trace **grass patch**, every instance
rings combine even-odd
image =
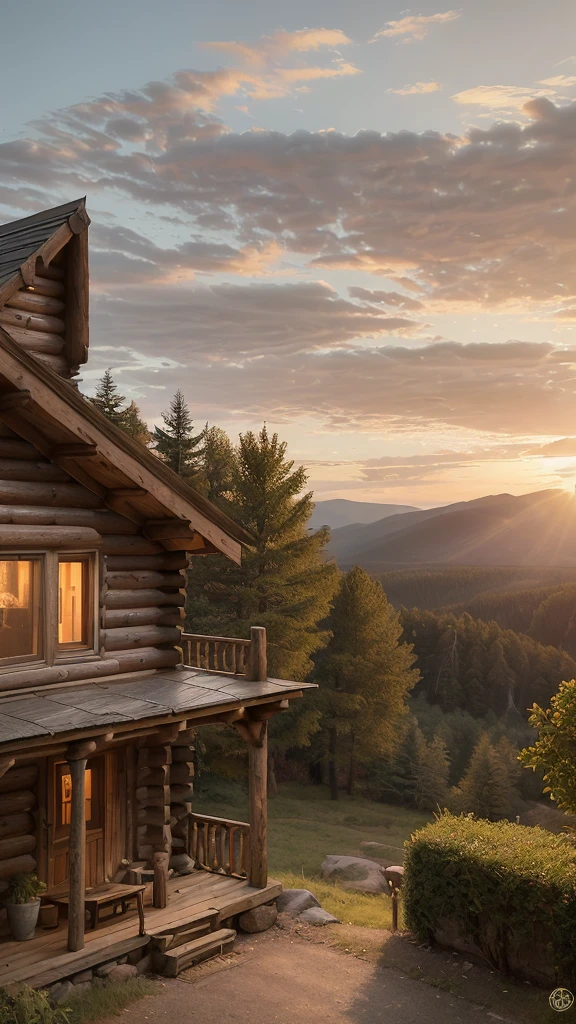
[[[315,895],[324,909],[348,925],[378,929],[390,929],[392,924],[391,901],[387,895],[372,895],[347,891],[339,885],[317,879],[304,877],[291,873],[275,874],[286,888],[307,888]]]
[[[386,863],[402,862],[404,843],[411,833],[426,824],[432,816],[415,810],[385,804],[343,794],[338,801],[330,801],[327,787],[282,784],[276,798],[269,800],[269,817],[268,836],[270,873],[276,877],[286,874],[294,874],[309,881],[319,877],[321,863],[327,854],[335,854],[366,857]],[[247,793],[241,785],[203,776],[196,793],[194,809],[198,812],[248,821]]]
[[[149,979],[142,977],[135,977],[123,982],[108,982],[101,986],[92,986],[90,990],[80,993],[66,1001],[66,1008],[70,1008],[69,1017],[70,1024],[89,1024],[102,1018],[119,1015],[132,1003],[148,996],[157,995],[159,991],[157,984]]]

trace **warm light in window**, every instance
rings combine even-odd
[[[85,581],[86,563],[82,561],[60,561],[59,566],[59,610],[58,639],[60,644],[84,644],[86,640],[85,631]]]
[[[0,559],[0,659],[36,656],[39,652],[40,622],[39,608],[40,592],[40,562],[36,560]]]
[[[68,773],[61,776],[61,825],[69,825],[71,822],[71,811],[72,789],[71,775]],[[87,769],[85,773],[85,819],[87,823],[92,819],[92,769]]]

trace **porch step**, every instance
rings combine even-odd
[[[159,965],[156,969],[166,977],[176,977],[181,971],[194,965],[232,950],[236,933],[234,929],[223,928],[168,950],[162,955],[158,957]]]
[[[154,954],[163,954],[169,949],[171,950],[188,942],[214,931],[218,917],[218,912],[215,908],[192,915],[182,924],[166,928],[159,932],[151,934],[151,949]]]

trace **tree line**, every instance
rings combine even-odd
[[[220,554],[194,559],[187,587],[186,630],[213,635],[248,637],[251,624],[266,626],[270,675],[319,685],[287,713],[274,717],[270,730],[271,793],[287,759],[316,780],[327,782],[334,800],[342,787],[353,793],[358,784],[378,798],[432,807],[449,796],[453,806],[475,810],[473,792],[483,793],[482,779],[494,779],[503,804],[514,805],[516,783],[504,734],[495,735],[496,723],[506,720],[506,728],[525,729],[525,709],[530,702],[548,700],[562,679],[576,675],[576,665],[564,652],[473,617],[394,608],[379,582],[357,566],[344,575],[326,555],[329,529],[308,530],[314,495],[306,489],[307,473],[289,458],[286,444],[264,427],[240,435],[236,444],[216,425],[197,430],[183,395],[178,391],[163,416],[163,425],[149,431],[134,403],[127,404],[107,370],[92,400],[108,417],[229,514],[251,537],[239,567]],[[246,751],[233,730],[201,730],[200,750],[205,762],[235,776]],[[508,764],[509,784],[503,784]]]

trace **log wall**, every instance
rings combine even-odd
[[[20,873],[35,871],[37,866],[36,853],[36,824],[34,814],[37,802],[38,767],[35,763],[10,768],[0,779],[0,892],[7,888],[7,880]]]
[[[172,667],[180,661],[179,646],[184,615],[186,554],[168,551],[143,536],[137,524],[106,508],[101,498],[70,478],[65,472],[40,454],[32,445],[15,437],[6,427],[0,427],[0,553],[8,548],[8,529],[3,543],[2,526],[37,526],[48,536],[53,526],[55,535],[68,527],[86,527],[96,531],[99,541],[100,582],[99,601],[99,631],[96,641],[96,652],[102,660],[83,660],[81,652],[64,666],[12,666],[0,671],[0,691],[126,672]]]
[[[31,288],[21,288],[0,309],[0,324],[26,351],[64,377],[69,377],[68,363],[64,354],[66,330],[66,301],[64,268],[56,265],[56,260],[48,267],[43,267],[40,261]]]
[[[179,854],[187,851],[188,824],[193,792],[193,756],[192,735],[184,732],[174,744],[155,744],[141,747],[138,752],[136,783],[137,857],[151,867],[154,862],[154,855],[160,853]]]

